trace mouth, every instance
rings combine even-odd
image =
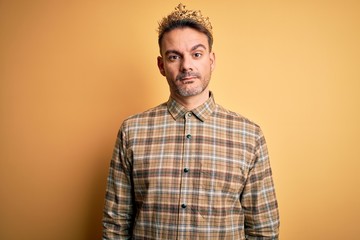
[[[191,75],[189,76],[185,76],[179,79],[181,81],[186,81],[193,80],[197,78],[197,76],[193,76]]]
[[[183,83],[190,83],[194,82],[195,79],[200,77],[199,76],[199,75],[195,73],[181,73],[178,77],[177,75],[177,80]]]
[[[189,76],[191,77],[185,77],[180,80],[182,81],[191,80],[197,78],[193,76]]]
[[[184,84],[189,84],[193,83],[196,77],[186,77],[179,80]]]

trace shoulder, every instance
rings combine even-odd
[[[217,105],[217,111],[214,113],[216,114],[218,118],[220,118],[224,119],[228,121],[232,121],[235,123],[239,123],[254,127],[255,128],[260,128],[260,126],[258,124],[239,113],[232,111],[218,104]]]
[[[128,117],[123,121],[122,126],[123,127],[131,126],[135,124],[137,125],[141,124],[140,125],[150,121],[153,119],[165,116],[166,115],[168,111],[166,102],[154,107],[149,109],[143,112],[132,115]]]
[[[261,128],[258,124],[246,117],[239,113],[230,110],[218,104],[216,110],[214,113],[215,121],[223,127],[229,131],[233,132],[235,134],[241,134],[239,135],[248,139],[252,139],[256,141],[263,138],[263,133]]]

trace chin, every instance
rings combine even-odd
[[[188,97],[195,96],[200,94],[205,90],[201,88],[199,89],[184,90],[178,89],[177,93],[181,96],[184,97]]]

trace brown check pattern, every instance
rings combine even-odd
[[[266,143],[260,128],[249,120],[216,104],[212,95],[207,102],[190,112],[171,98],[165,103],[143,113],[131,117],[124,121],[119,132],[110,167],[107,186],[103,222],[103,239],[278,239],[279,215]]]

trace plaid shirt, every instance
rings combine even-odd
[[[145,112],[131,117],[124,121],[119,132],[110,167],[107,186],[103,222],[103,239],[278,239],[279,217],[268,154],[264,137],[258,125],[235,113],[231,112],[216,104],[212,95],[205,103],[192,111],[188,111],[174,100],[170,98],[168,102]]]

